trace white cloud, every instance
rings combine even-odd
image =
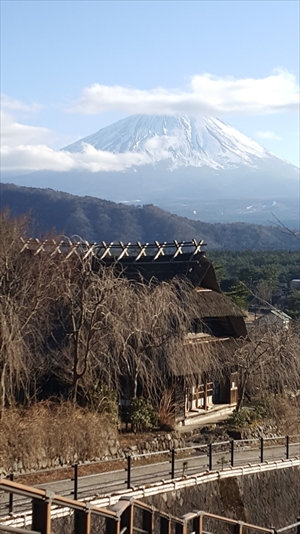
[[[64,171],[73,169],[72,159],[68,157],[68,154],[54,150],[45,145],[29,145],[20,145],[15,147],[3,146],[1,148],[1,165],[2,171],[32,171],[43,170]]]
[[[272,131],[259,131],[255,133],[256,137],[263,139],[280,140],[282,140],[283,139]]]
[[[5,111],[2,110],[1,117],[1,144],[10,146],[11,147],[17,146],[21,144],[26,144],[47,142],[51,140],[54,135],[52,131],[47,128],[34,126],[25,125],[19,122],[17,122],[13,116]]]
[[[55,133],[46,128],[26,125],[16,121],[14,117],[9,113],[2,111],[1,118],[1,171],[6,172],[13,171],[17,172],[45,170],[57,171],[86,170],[91,172],[112,171],[121,171],[132,166],[138,166],[156,162],[169,157],[168,148],[177,144],[175,138],[166,136],[153,138],[147,141],[143,152],[127,152],[119,154],[98,150],[86,143],[80,153],[73,153],[53,149],[49,145],[55,138]]]
[[[171,90],[160,87],[149,90],[143,90],[120,86],[107,86],[96,83],[84,89],[81,96],[69,111],[77,112],[85,114],[97,114],[107,111],[123,111],[128,113],[159,114],[217,115],[236,114],[245,115],[250,114],[269,114],[289,110],[297,110],[299,105],[299,88],[297,84],[295,75],[283,69],[276,69],[271,75],[265,78],[257,79],[250,78],[238,79],[231,77],[218,77],[207,73],[192,77],[188,90],[177,89]]]
[[[31,116],[39,111],[43,107],[37,103],[27,104],[3,94],[1,94],[1,144],[11,147],[16,147],[23,144],[50,143],[54,138],[54,134],[50,129],[43,127],[26,125],[16,119],[16,115],[25,117]]]
[[[157,137],[148,141],[145,146],[146,150],[142,152],[127,152],[119,154],[98,150],[92,146],[87,144],[83,146],[83,151],[79,153],[72,153],[65,151],[57,151],[52,149],[45,145],[21,145],[13,147],[6,146],[2,146],[1,151],[1,163],[2,171],[30,171],[47,170],[55,171],[86,170],[91,172],[112,171],[121,171],[132,166],[138,166],[156,162],[169,157],[167,149],[170,144],[174,147],[174,142],[173,138],[163,139]]]
[[[59,146],[73,143],[75,138],[68,135],[61,135],[48,128],[41,126],[28,125],[23,123],[24,116],[32,118],[32,114],[37,112],[35,105],[29,106],[21,102],[6,97],[4,104],[1,108],[1,126],[0,130],[1,144],[6,146],[15,147],[22,145],[26,145],[43,144]]]
[[[23,102],[16,99],[10,97],[4,94],[1,94],[1,106],[2,110],[20,111],[25,112],[36,112],[42,109],[43,106],[39,104],[35,103],[30,104],[26,104]]]

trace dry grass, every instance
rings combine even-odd
[[[175,406],[173,398],[173,390],[165,390],[162,395],[159,406],[158,413],[158,420],[160,428],[167,430],[174,430],[175,422]]]
[[[276,422],[278,427],[283,434],[287,435],[300,434],[300,396],[296,397],[281,395],[283,396],[277,396],[273,398],[272,409],[272,414],[273,418]]]
[[[75,461],[85,461],[104,456],[108,454],[107,448],[109,444],[113,445],[117,438],[117,429],[105,414],[101,414],[76,407],[70,403],[59,403],[43,402],[35,405],[28,409],[13,409],[5,410],[0,425],[0,448],[1,468],[5,471],[22,469],[26,471],[33,469],[46,468],[51,460],[52,466],[70,464]]]

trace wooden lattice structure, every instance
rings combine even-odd
[[[161,281],[170,280],[176,276],[188,278],[196,287],[207,272],[208,264],[205,255],[205,251],[201,248],[206,244],[201,240],[164,242],[144,243],[139,242],[135,243],[112,242],[90,243],[81,239],[65,237],[59,241],[51,239],[42,240],[38,239],[22,239],[21,253],[30,252],[35,256],[47,253],[53,257],[62,256],[66,259],[79,258],[83,261],[91,262],[93,270],[97,271],[100,265],[111,266],[132,280],[150,280],[154,278]],[[218,292],[217,283],[213,274],[213,284]]]
[[[51,256],[58,254],[64,254],[68,257],[75,255],[85,259],[91,256],[95,257],[100,261],[110,258],[112,260],[118,262],[125,258],[131,258],[135,263],[145,258],[149,261],[154,262],[166,256],[171,263],[180,256],[188,254],[188,261],[192,261],[202,249],[201,248],[204,244],[203,240],[182,241],[164,242],[160,243],[156,241],[153,243],[129,243],[125,244],[121,241],[117,243],[115,242],[107,243],[103,241],[100,243],[90,243],[82,239],[77,239],[65,237],[59,241],[54,239],[48,239],[42,240],[37,238],[21,239],[22,246],[20,251],[31,250],[35,256],[47,251]]]

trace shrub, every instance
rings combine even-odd
[[[141,432],[152,428],[157,425],[157,417],[155,412],[153,408],[144,398],[140,397],[136,397],[131,400],[131,403],[128,412],[128,421],[132,424],[132,428],[134,432]]]
[[[94,387],[90,389],[88,396],[89,401],[88,406],[92,411],[97,411],[98,413],[107,414],[109,417],[111,422],[115,425],[119,425],[119,411],[117,393],[106,385],[100,384],[100,382],[95,382]]]
[[[242,429],[250,426],[254,426],[263,420],[272,417],[272,406],[271,399],[267,398],[250,407],[243,407],[240,411],[233,412],[232,416],[228,420],[228,424],[229,428],[237,430],[238,429]]]

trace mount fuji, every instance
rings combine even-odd
[[[172,170],[184,166],[200,167],[207,166],[214,169],[224,169],[242,165],[254,166],[256,162],[254,158],[267,158],[272,155],[257,143],[248,138],[224,122],[218,119],[202,117],[197,119],[185,116],[157,116],[135,115],[122,120],[68,146],[63,149],[73,153],[82,151],[85,145],[92,145],[95,149],[114,153],[139,152],[144,152],[151,157],[153,163],[160,159],[170,158],[172,164],[168,166]]]
[[[211,222],[241,221],[267,223],[272,211],[283,221],[293,224],[299,216],[299,168],[282,160],[220,119],[205,117],[132,115],[61,149],[75,158],[106,158],[115,165],[105,170],[96,166],[88,171],[83,169],[64,172],[36,172],[13,181],[19,185],[54,188],[78,195],[90,195],[113,201],[142,205],[152,203],[179,215]]]

